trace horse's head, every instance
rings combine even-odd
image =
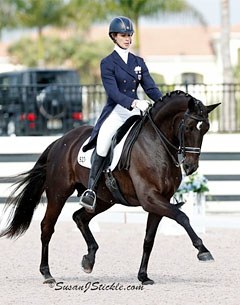
[[[180,143],[180,151],[182,154],[184,159],[183,162],[183,168],[186,174],[189,175],[196,171],[198,167],[199,157],[200,156],[203,137],[209,129],[209,125],[208,114],[216,108],[220,103],[207,106],[203,105],[203,103],[195,98],[191,97],[188,102],[188,106],[187,110],[184,114],[184,117],[180,125],[180,133],[179,137]]]
[[[167,94],[162,98],[163,103],[156,103],[147,114],[152,127],[155,131],[167,153],[177,167],[179,167],[181,163],[186,174],[189,175],[197,170],[199,163],[199,159],[203,138],[209,128],[209,123],[208,114],[216,108],[221,103],[206,106],[200,101],[190,95],[178,90],[179,91],[174,91]],[[177,154],[182,154],[182,161],[178,160]]]

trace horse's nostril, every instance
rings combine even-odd
[[[183,170],[184,168],[185,173],[187,176],[192,174],[193,173],[197,170],[198,166],[195,164],[184,163],[183,166]]]
[[[183,167],[186,174],[188,173],[188,166],[185,166]]]

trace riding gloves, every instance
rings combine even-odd
[[[134,108],[137,108],[143,112],[147,112],[146,111],[151,104],[151,102],[146,100],[134,100],[132,104],[133,109]]]

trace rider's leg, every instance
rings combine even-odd
[[[96,186],[97,182],[100,177],[103,168],[103,164],[105,157],[100,156],[96,153],[94,153],[93,158],[93,159],[90,171],[88,183],[88,189],[84,192],[80,198],[80,204],[87,208],[94,211],[96,199],[96,195],[94,191],[94,187]]]
[[[122,119],[118,115],[114,110],[102,124],[98,134],[96,148],[96,153],[94,153],[88,181],[88,189],[81,195],[80,200],[80,204],[86,207],[90,210],[95,210],[96,195],[94,189],[101,175],[103,168],[103,163],[108,152],[110,147],[112,138],[118,129],[123,123]]]

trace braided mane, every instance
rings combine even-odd
[[[181,104],[183,105],[185,104],[184,108],[187,107],[188,103],[188,102],[191,98],[194,102],[194,107],[197,115],[198,114],[200,116],[206,116],[206,112],[207,110],[204,104],[199,100],[188,93],[185,92],[180,90],[174,90],[176,91],[169,92],[164,95],[161,99],[161,102],[159,103],[155,103],[156,107],[156,109],[165,108],[165,106],[171,102],[171,103],[175,103],[176,106],[179,105],[179,102],[183,102],[184,99],[186,103]]]
[[[191,94],[185,92],[181,90],[176,90],[174,91],[168,92],[163,96],[162,96],[161,100],[164,102],[165,99],[170,97],[177,96],[182,96],[189,97],[195,99],[195,98],[190,95]]]

